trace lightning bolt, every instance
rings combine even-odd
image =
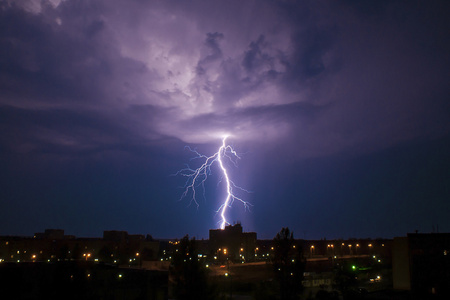
[[[231,207],[234,201],[238,201],[242,203],[245,209],[249,209],[250,203],[237,196],[232,189],[238,189],[247,192],[248,191],[234,184],[228,175],[228,171],[224,164],[224,160],[228,160],[237,166],[236,161],[240,158],[236,151],[231,146],[226,143],[228,136],[223,136],[222,143],[217,152],[210,156],[203,155],[196,150],[186,146],[188,150],[196,154],[196,156],[192,159],[203,159],[204,161],[198,168],[193,169],[188,166],[174,174],[187,177],[187,180],[183,188],[185,189],[180,199],[181,200],[191,194],[190,204],[194,203],[198,207],[199,205],[197,201],[197,189],[200,185],[203,190],[203,196],[205,197],[204,192],[205,183],[211,173],[211,167],[214,163],[218,163],[226,185],[226,196],[216,213],[219,213],[221,218],[220,224],[220,228],[224,229],[227,224],[230,224],[226,218],[227,209]]]

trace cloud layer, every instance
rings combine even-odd
[[[165,137],[174,137],[186,143],[214,143],[221,134],[228,133],[243,141],[289,143],[300,156],[325,155],[343,151],[369,151],[413,139],[449,134],[448,112],[449,42],[445,37],[448,27],[444,12],[447,4],[438,2],[420,4],[419,8],[412,4],[396,2],[365,7],[361,4],[339,4],[317,1],[247,1],[193,2],[163,1],[13,1],[2,3],[0,22],[1,63],[0,104],[3,132],[1,144],[12,151],[32,151],[47,144],[59,147],[82,149],[110,146],[129,140],[150,142]]]

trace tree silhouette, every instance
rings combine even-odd
[[[353,270],[352,265],[348,263],[345,263],[335,270],[333,287],[341,292],[344,299],[354,299],[358,296],[356,293],[355,289],[357,285],[355,270]]]
[[[304,259],[301,247],[296,247],[293,233],[287,227],[282,229],[275,237],[273,241],[274,245],[274,251],[273,264],[275,275],[280,287],[280,295],[282,300],[297,299],[299,294],[302,290],[303,273],[305,268],[305,259]]]
[[[214,299],[214,291],[207,281],[206,269],[198,258],[198,254],[196,250],[196,245],[195,238],[190,240],[188,234],[180,240],[180,242],[176,252],[174,252],[172,262],[170,267],[170,271],[173,282],[173,295],[176,299],[185,300],[196,299],[200,300],[205,299]]]
[[[110,262],[113,260],[112,257],[113,252],[110,246],[105,245],[99,250],[98,255],[99,259],[100,257],[100,261],[105,262]]]

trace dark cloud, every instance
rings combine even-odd
[[[411,74],[402,72],[420,53],[405,56],[404,51],[416,41],[404,35],[400,39],[404,46],[396,47],[395,34],[401,35],[410,20],[405,17],[399,21],[391,8],[398,4],[382,5],[382,9],[371,8],[374,14],[384,17],[361,20],[365,10],[357,5],[329,6],[306,2],[301,4],[287,3],[266,3],[258,8],[272,23],[261,25],[257,23],[249,29],[257,35],[248,35],[248,28],[239,31],[224,25],[224,18],[237,3],[221,7],[205,6],[206,14],[191,8],[184,11],[178,6],[171,7],[160,3],[154,5],[130,6],[123,15],[115,15],[121,4],[101,3],[97,4],[62,2],[58,5],[46,4],[38,13],[23,10],[16,6],[3,9],[2,44],[5,52],[3,65],[4,91],[10,93],[4,103],[10,105],[15,97],[27,98],[53,105],[60,105],[67,102],[82,106],[85,111],[104,106],[127,119],[128,105],[150,105],[154,107],[171,108],[171,114],[166,116],[170,124],[162,120],[158,127],[163,135],[172,135],[186,141],[206,141],[201,135],[213,136],[204,130],[194,135],[172,124],[189,122],[188,118],[214,114],[226,115],[240,109],[308,102],[318,104],[335,103],[335,110],[359,108],[360,98],[372,95],[373,84],[385,80],[409,83]],[[327,124],[347,135],[345,124],[329,118],[316,124]],[[164,32],[175,33],[182,25],[192,30],[184,32],[187,38],[181,46],[177,33],[172,36]],[[406,86],[390,87],[389,95],[381,94],[376,97],[386,100]],[[202,31],[202,27],[189,25],[195,22],[209,25],[206,30],[216,25],[216,31]],[[223,124],[222,132],[240,126],[238,121],[230,125]],[[374,99],[371,105],[381,109],[382,100]],[[155,14],[153,19],[144,18],[144,11]],[[235,23],[244,25],[244,16],[238,16]],[[372,81],[361,82],[361,76],[372,76]],[[351,80],[358,85],[353,91],[348,89]],[[317,137],[320,133],[320,127],[311,127]],[[363,25],[357,27],[351,25],[354,19]],[[296,122],[286,122],[293,131]],[[395,102],[406,101],[402,94]],[[138,8],[139,12],[133,18],[131,12]],[[388,93],[385,87],[378,89],[380,93]],[[246,132],[256,139],[258,133]],[[148,126],[155,130],[155,124],[150,121]],[[366,143],[354,136],[354,142]],[[232,44],[242,40],[238,48]],[[280,27],[286,29],[278,35]],[[143,31],[151,26],[149,33]]]
[[[200,145],[206,152],[214,150],[223,134],[231,134],[230,139],[245,150],[249,163],[243,167],[247,172],[266,173],[260,160],[275,157],[268,165],[277,175],[287,205],[298,198],[314,198],[324,202],[326,197],[338,191],[343,202],[351,187],[339,192],[329,179],[315,182],[308,193],[299,192],[297,180],[283,186],[282,181],[290,175],[307,181],[307,174],[299,174],[294,171],[311,159],[320,172],[334,164],[337,158],[367,157],[397,147],[414,148],[427,143],[433,150],[444,144],[450,133],[449,79],[450,75],[448,1],[411,3],[402,1],[367,2],[349,1],[334,3],[322,1],[155,1],[1,1],[0,8],[0,147],[4,179],[13,174],[19,183],[22,176],[14,171],[16,164],[26,173],[27,163],[45,168],[51,165],[55,168],[48,180],[57,180],[59,172],[83,165],[72,174],[81,182],[91,164],[98,176],[123,171],[128,177],[107,177],[113,181],[144,181],[154,188],[157,199],[174,197],[164,174],[171,174],[188,158],[182,150],[185,143]],[[47,198],[37,185],[31,190],[48,205],[61,198],[65,190],[73,196],[76,186],[68,183]],[[244,179],[260,188],[270,186],[261,176],[248,176]],[[143,204],[152,192],[142,191],[134,194]],[[263,197],[267,203],[270,195],[278,197],[279,189],[272,187]],[[329,193],[315,195],[322,183],[331,186]],[[149,203],[161,210],[166,200],[150,199]],[[139,169],[139,177],[151,173],[149,181],[138,178],[133,168]],[[3,199],[15,199],[15,192],[10,189]],[[124,201],[127,189],[115,193]],[[140,190],[139,185],[129,183],[126,187]],[[318,206],[297,206],[314,211]],[[92,188],[92,193],[101,198],[101,192]],[[443,196],[442,184],[434,188],[442,192],[438,198]],[[25,186],[16,183],[17,190]],[[387,166],[380,173],[389,171]]]

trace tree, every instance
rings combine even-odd
[[[112,260],[112,256],[113,252],[111,248],[109,246],[105,245],[99,250],[98,255],[99,259],[100,257],[100,261],[105,262],[111,262]]]
[[[296,247],[293,233],[287,227],[282,229],[275,237],[273,241],[274,245],[274,251],[273,264],[275,275],[280,287],[280,295],[282,300],[296,299],[302,290],[303,273],[305,268],[305,259],[304,259],[301,247]]]
[[[356,297],[355,293],[356,293],[355,289],[357,285],[356,274],[356,268],[351,264],[348,263],[341,265],[335,270],[334,279],[334,288],[340,291],[344,299],[353,299]]]
[[[214,299],[214,291],[207,281],[206,269],[200,261],[199,261],[194,238],[190,240],[188,234],[180,240],[179,246],[173,254],[172,262],[170,268],[171,276],[174,282],[173,289],[173,295],[176,299],[185,300],[196,299],[200,300],[205,299]]]

